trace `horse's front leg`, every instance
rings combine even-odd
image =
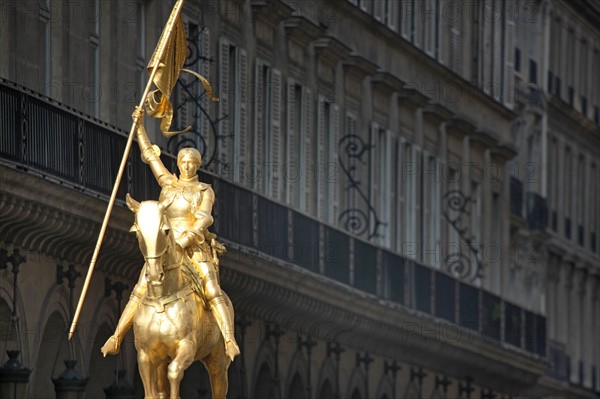
[[[180,399],[179,393],[180,383],[183,377],[185,370],[190,366],[194,359],[196,353],[197,347],[195,343],[188,339],[183,339],[178,343],[175,357],[168,367],[168,378],[170,385],[170,399]]]
[[[157,383],[156,367],[152,363],[151,359],[145,350],[138,348],[138,363],[140,376],[142,380],[144,388],[145,395],[145,399],[155,399],[159,398],[159,395]]]

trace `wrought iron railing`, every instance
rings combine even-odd
[[[218,199],[215,205],[215,232],[226,239],[244,246],[263,257],[274,258],[303,268],[372,295],[477,332],[489,340],[503,342],[540,356],[546,356],[545,317],[529,312],[490,293],[453,277],[444,271],[433,269],[356,237],[346,232],[307,216],[245,188],[210,174],[203,174],[201,179],[213,185]],[[108,198],[126,140],[124,132],[62,106],[48,99],[0,80],[0,161],[23,170],[52,177],[87,194]],[[159,193],[157,185],[147,166],[142,164],[139,152],[134,145],[119,197],[130,191],[138,199],[157,198]],[[164,158],[174,168],[174,156],[165,153]]]
[[[44,176],[49,176],[98,196],[110,196],[122,154],[125,147],[127,136],[125,132],[61,105],[44,96],[36,94],[0,79],[0,158],[22,169]],[[140,162],[139,148],[135,145],[132,150],[118,196],[122,201],[127,191],[139,199],[158,198],[159,190],[149,169]]]

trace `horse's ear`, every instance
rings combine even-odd
[[[128,207],[132,212],[136,213],[138,210],[140,206],[140,203],[131,197],[129,193],[127,193],[126,198],[126,203]]]

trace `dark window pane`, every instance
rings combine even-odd
[[[479,330],[479,290],[476,288],[460,282],[459,288],[460,292],[459,318],[459,322],[461,326],[475,330]]]
[[[293,255],[292,259],[294,263],[314,272],[319,272],[319,224],[315,221],[297,212],[293,212],[293,243],[292,247]]]
[[[216,196],[217,200],[215,204],[218,213],[215,217],[216,221],[216,233],[235,242],[245,245],[253,246],[253,226],[252,193],[233,184],[224,181],[220,181],[216,188]],[[259,215],[259,220],[263,220]]]
[[[286,261],[290,259],[288,252],[288,209],[274,202],[258,196],[258,248],[263,252],[275,257]],[[242,225],[238,223],[235,228],[239,228]]]
[[[536,352],[541,356],[546,356],[546,318],[540,315],[536,315],[536,347],[537,345]]]
[[[325,260],[325,275],[331,278],[346,284],[349,284],[349,240],[348,236],[334,229],[325,227]]]
[[[385,278],[383,282],[384,287],[384,292],[387,298],[397,303],[404,304],[404,281],[405,283],[404,272],[405,268],[404,266],[405,260],[401,257],[385,251],[383,251],[382,256],[384,274]]]
[[[530,59],[529,70],[529,81],[532,83],[537,84],[537,63],[533,60]]]
[[[481,317],[482,327],[482,333],[486,336],[495,340],[500,340],[501,312],[501,303],[500,298],[492,294],[483,291],[482,302],[482,313]]]
[[[376,250],[373,246],[356,239],[354,247],[354,286],[364,291],[375,294],[376,292],[376,279],[377,275],[376,262]]]
[[[455,321],[455,301],[456,303],[455,294],[455,280],[446,274],[436,272],[435,277],[435,312],[436,316],[440,317],[453,322]]]
[[[431,270],[418,264],[414,264],[414,281],[415,303],[415,307],[416,309],[424,312],[431,313]]]
[[[537,348],[536,320],[534,314],[528,311],[525,311],[525,349],[529,352],[534,353]]]
[[[521,309],[518,307],[509,303],[505,303],[505,341],[510,344],[519,347],[521,346],[521,332],[522,324]]]

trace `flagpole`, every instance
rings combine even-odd
[[[73,337],[85,298],[98,257],[103,240],[112,211],[118,190],[131,148],[138,124],[136,119],[132,125],[113,189],[111,194],[102,225],[82,290],[69,332],[69,340]],[[174,29],[175,24],[183,6],[183,0],[177,0],[161,36],[156,49],[157,59],[161,58],[164,52],[169,39]],[[148,82],[139,104],[139,108],[143,107],[158,69],[158,64],[152,68]]]

